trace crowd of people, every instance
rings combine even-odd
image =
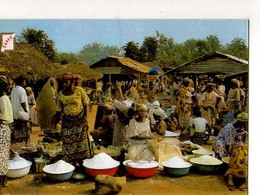
[[[93,157],[93,148],[90,142],[89,133],[97,145],[102,145],[106,147],[110,145],[117,146],[126,152],[125,158],[135,160],[160,160],[163,152],[170,156],[181,156],[181,152],[175,143],[164,140],[166,130],[180,133],[180,139],[189,139],[196,143],[202,144],[214,138],[213,150],[218,158],[230,155],[231,147],[234,142],[240,143],[245,142],[247,133],[247,92],[240,81],[232,78],[228,91],[223,77],[218,76],[214,77],[202,76],[193,80],[187,77],[175,77],[174,80],[157,77],[153,80],[116,82],[114,86],[110,84],[106,89],[102,82],[98,82],[95,90],[86,89],[82,84],[82,77],[65,72],[61,79],[62,89],[58,90],[59,83],[53,77],[48,80],[51,88],[51,97],[56,106],[56,113],[52,118],[51,122],[55,124],[56,130],[60,135],[63,144],[62,149],[63,159],[68,162],[81,163],[83,159]],[[14,80],[14,85],[5,77],[0,76],[0,145],[1,149],[0,156],[0,187],[5,185],[5,176],[8,169],[7,164],[9,156],[10,141],[14,142],[23,141],[29,144],[32,125],[38,125],[37,113],[37,107],[32,88],[26,85],[26,79],[21,76]],[[89,109],[89,105],[98,99],[102,111],[101,117],[96,119],[98,127],[88,133],[88,122],[86,117]],[[226,174],[236,176],[241,168],[245,169],[244,163]],[[88,97],[89,91],[95,91],[95,95]],[[234,186],[230,178],[230,186]],[[245,172],[239,176],[246,176]]]

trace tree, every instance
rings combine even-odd
[[[100,60],[108,56],[113,55],[118,56],[122,56],[122,52],[121,49],[120,49],[115,46],[105,46],[101,43],[95,42],[94,43],[85,45],[80,51],[79,54],[79,58],[81,61],[85,61],[87,64],[91,65]]]
[[[210,46],[207,41],[202,39],[198,39],[196,45],[196,55],[197,57],[202,56],[206,54],[210,53]]]
[[[241,38],[234,38],[231,42],[231,44],[227,44],[225,48],[225,52],[235,56],[239,58],[245,59],[248,60],[248,47],[246,45],[245,40],[244,40]]]
[[[125,43],[127,44],[123,46],[123,50],[125,51],[125,57],[127,57],[137,61],[141,60],[140,59],[140,54],[139,47],[138,43],[136,43],[132,41],[131,41],[127,43]]]
[[[56,53],[55,62],[57,62],[63,64],[67,64],[71,62],[74,63],[78,63],[80,61],[78,55],[74,53],[62,52],[58,52]]]
[[[144,62],[148,62],[149,61],[151,62],[155,60],[157,50],[158,46],[158,43],[156,37],[152,36],[148,36],[147,38],[146,36],[143,42],[140,50],[142,58],[143,63]]]
[[[157,64],[160,64],[160,66],[165,67],[177,66],[178,65],[181,63],[181,54],[180,49],[181,51],[181,45],[175,44],[173,38],[169,38],[157,31],[157,38],[158,46],[156,54],[156,60]]]
[[[21,35],[18,39],[22,42],[32,45],[33,47],[45,55],[50,61],[54,61],[55,55],[56,54],[54,46],[54,41],[49,39],[46,33],[42,30],[38,30],[30,28],[27,28],[25,31],[24,29]]]
[[[217,35],[209,35],[206,37],[206,41],[208,42],[210,52],[217,51],[221,49],[221,44],[219,39]]]
[[[183,58],[184,58],[186,62],[191,60],[197,57],[198,57],[196,53],[197,49],[197,40],[193,38],[194,39],[189,39],[184,42],[183,47]]]

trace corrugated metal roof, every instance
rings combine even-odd
[[[205,55],[201,57],[195,59],[179,66],[167,72],[166,74],[226,74],[226,75],[239,73],[242,72],[248,72],[248,61],[240,59],[234,56],[228,54],[224,54],[220,52],[216,51],[214,53]]]

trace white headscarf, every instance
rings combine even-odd
[[[163,119],[165,115],[166,114],[164,110],[160,107],[160,103],[157,101],[152,104],[150,104],[150,108],[148,112],[148,117],[150,120],[152,125],[153,123],[153,126],[156,122],[153,115],[156,114],[154,115],[161,116]]]

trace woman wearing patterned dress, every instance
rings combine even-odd
[[[223,127],[218,136],[215,143],[213,145],[212,149],[215,153],[216,157],[220,159],[229,155],[228,151],[229,151],[231,146],[234,142],[236,137],[239,136],[240,133],[247,130],[247,113],[243,113],[245,112],[238,114],[236,121],[232,123],[230,123]]]
[[[91,149],[87,133],[87,123],[86,116],[87,104],[89,104],[89,100],[84,90],[80,87],[74,86],[75,81],[72,73],[65,73],[62,77],[63,90],[59,93],[57,101],[60,112],[61,119],[62,123],[62,130],[61,132],[63,144],[62,150],[64,157],[63,159],[68,162],[73,162],[71,163],[79,162],[87,158],[91,157]]]
[[[181,129],[183,130],[188,126],[191,114],[192,108],[192,95],[190,92],[189,87],[190,83],[190,79],[186,78],[183,79],[182,85],[178,90],[178,96],[176,108],[176,113],[178,113],[178,122]]]
[[[8,170],[9,151],[10,147],[10,140],[11,136],[9,126],[9,124],[13,122],[13,117],[12,106],[10,100],[6,94],[8,90],[8,81],[6,77],[4,76],[0,76],[0,193],[2,193],[2,187],[7,185],[7,179],[6,174]]]

